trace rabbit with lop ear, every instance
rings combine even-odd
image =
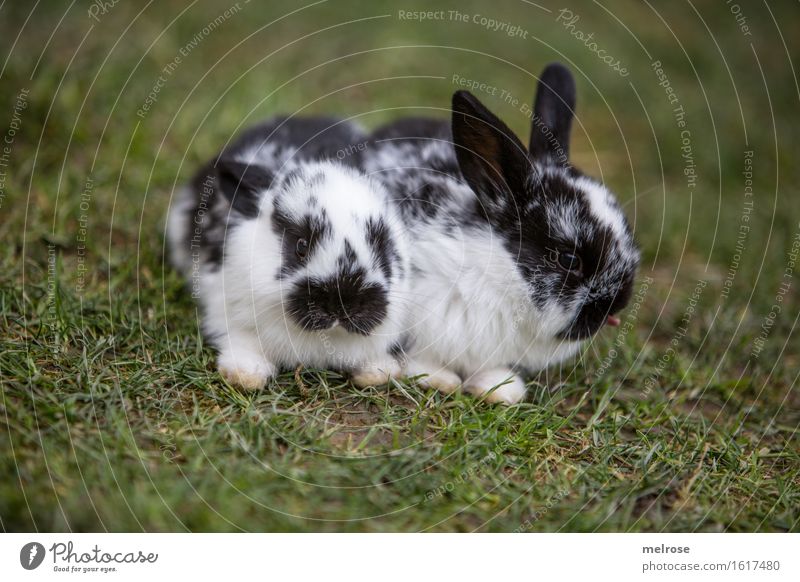
[[[538,85],[529,148],[525,147],[512,131],[469,92],[459,91],[452,96],[452,124],[424,119],[404,119],[377,130],[362,162],[365,171],[381,180],[394,195],[411,233],[413,302],[409,332],[403,345],[406,373],[447,393],[461,388],[494,402],[515,403],[525,396],[525,384],[520,374],[539,370],[577,354],[582,344],[605,325],[620,323],[615,315],[629,302],[640,255],[627,220],[613,194],[601,183],[581,173],[569,163],[569,135],[575,108],[575,84],[569,69],[553,63],[543,71]]]
[[[393,354],[404,327],[404,296],[410,269],[404,228],[383,184],[338,161],[339,152],[366,138],[355,125],[340,120],[323,118],[280,118],[252,128],[210,162],[178,194],[170,212],[166,231],[173,263],[184,273],[202,309],[202,329],[207,340],[217,351],[219,372],[231,383],[249,389],[260,389],[281,369],[290,369],[298,365],[345,370],[358,385],[380,384],[402,372]]]

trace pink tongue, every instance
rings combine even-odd
[[[621,321],[618,317],[612,316],[608,316],[607,321],[607,325],[614,327],[616,327],[620,325]]]

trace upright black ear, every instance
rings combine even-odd
[[[534,158],[549,158],[552,162],[563,165],[568,164],[570,132],[576,104],[576,90],[573,76],[565,66],[559,63],[552,63],[545,68],[540,78],[535,99],[530,146],[530,151]]]
[[[531,167],[525,147],[511,130],[476,98],[467,91],[458,91],[453,95],[452,104],[453,115],[452,120],[453,140],[460,169],[469,185],[484,202],[495,203],[502,201],[508,194],[522,193]]]
[[[254,217],[258,215],[260,197],[263,191],[269,188],[273,180],[272,174],[260,166],[223,158],[218,161],[216,167],[219,187],[223,194],[231,203],[233,208],[245,216]]]

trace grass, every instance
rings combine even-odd
[[[749,37],[720,2],[651,7],[634,1],[615,4],[615,13],[596,3],[575,3],[576,25],[629,67],[628,78],[612,70],[555,19],[560,7],[545,3],[550,13],[526,3],[441,3],[441,8],[520,25],[528,38],[514,37],[460,20],[417,22],[400,19],[397,10],[420,10],[423,4],[322,2],[268,26],[281,12],[244,2],[206,34],[202,31],[234,4],[203,2],[149,5],[120,2],[93,21],[85,6],[35,5],[5,3],[0,10],[0,36],[6,63],[0,75],[0,131],[16,125],[0,193],[0,524],[5,531],[273,531],[797,531],[800,527],[798,282],[791,252],[798,233],[797,82],[788,57],[798,51],[797,5],[745,6]],[[416,110],[445,117],[454,74],[488,83],[527,103],[542,65],[558,58],[578,69],[579,109],[573,144],[574,161],[619,191],[644,250],[637,300],[624,314],[622,328],[601,333],[578,360],[531,379],[529,399],[506,409],[459,395],[447,397],[407,383],[359,391],[336,372],[305,369],[287,372],[262,394],[241,393],[221,381],[197,331],[197,312],[177,275],[163,264],[163,220],[172,189],[242,126],[278,112],[331,113],[356,117],[368,127]],[[688,187],[679,126],[653,67],[660,60],[686,114],[697,186]],[[518,105],[480,91],[478,95],[525,138],[527,119]],[[745,151],[752,151],[753,197],[745,196]],[[165,77],[149,109],[138,116],[160,74]]]

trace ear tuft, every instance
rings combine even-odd
[[[568,163],[570,132],[576,104],[576,88],[574,79],[568,68],[559,63],[552,63],[545,68],[540,77],[535,99],[530,146],[530,151],[534,158],[545,159],[564,166]]]
[[[235,210],[248,217],[254,217],[258,215],[260,197],[264,190],[270,189],[273,179],[272,174],[260,166],[237,161],[229,158],[217,160],[216,168],[219,188]]]
[[[475,97],[467,91],[454,92],[452,103],[453,116],[452,121],[453,140],[460,169],[469,185],[485,203],[494,203],[501,202],[511,195],[521,194],[530,168],[526,150],[514,133],[498,118],[493,114]]]

